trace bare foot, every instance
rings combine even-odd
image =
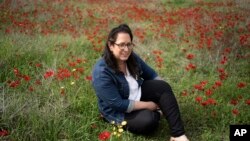
[[[171,136],[170,141],[189,141],[187,137],[185,136],[187,135],[181,135],[183,136],[176,137],[172,137]]]

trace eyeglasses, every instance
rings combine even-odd
[[[116,45],[121,49],[125,49],[126,46],[128,49],[132,49],[135,45],[132,43],[126,43],[128,44],[124,43],[119,43],[121,44],[113,43]]]

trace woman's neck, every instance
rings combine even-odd
[[[118,66],[120,71],[122,71],[126,76],[127,72],[126,74],[126,68],[127,66],[125,61],[121,62],[118,62]]]
[[[118,66],[126,65],[126,61],[118,61]]]

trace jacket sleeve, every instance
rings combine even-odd
[[[138,55],[134,53],[134,55],[138,63],[141,70],[141,77],[145,80],[152,80],[158,77],[158,75],[154,69],[153,69],[141,59]]]
[[[124,112],[128,112],[132,111],[134,103],[135,102],[127,99],[124,99],[121,97],[118,89],[114,82],[114,81],[111,75],[107,72],[103,70],[98,70],[93,72],[93,86],[97,96],[99,99],[100,100],[106,103],[112,108],[118,111]]]

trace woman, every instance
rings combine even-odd
[[[126,129],[132,133],[143,134],[147,134],[153,132],[158,125],[160,119],[160,115],[159,108],[167,120],[171,131],[171,141],[189,141],[185,135],[183,124],[181,120],[180,114],[177,102],[169,84],[162,80],[160,78],[154,70],[150,67],[137,55],[133,51],[134,44],[133,43],[133,35],[127,24],[123,24],[112,29],[108,36],[103,56],[96,64],[93,71],[93,84],[98,100],[98,106],[101,113],[106,121],[120,123],[123,121],[127,121]]]

